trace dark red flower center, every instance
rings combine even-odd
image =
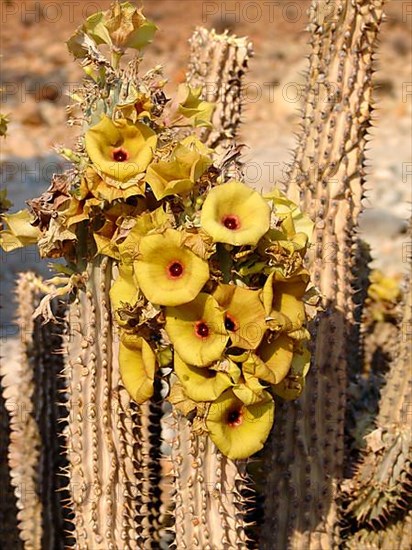
[[[241,425],[243,421],[243,415],[241,410],[237,409],[230,410],[227,416],[227,422],[230,427],[237,427]]]
[[[226,330],[233,332],[238,328],[236,322],[230,314],[226,313],[224,322]]]
[[[115,160],[117,162],[124,162],[128,160],[129,156],[128,152],[124,149],[123,148],[120,148],[113,150],[112,154],[113,160]]]
[[[134,105],[135,109],[138,114],[142,113],[145,109],[144,108],[144,101],[142,100],[138,100]]]
[[[227,229],[232,230],[237,230],[239,229],[241,224],[240,223],[239,217],[236,215],[233,214],[229,215],[225,215],[222,219],[222,223]]]
[[[178,261],[172,261],[167,268],[168,274],[172,279],[178,279],[183,275],[184,269],[183,265]]]
[[[197,321],[195,325],[195,332],[198,337],[202,338],[206,338],[210,335],[210,330],[207,324],[203,321]]]

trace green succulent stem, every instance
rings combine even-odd
[[[112,48],[111,53],[111,64],[114,70],[116,71],[119,69],[121,60],[124,54],[124,51],[120,50],[121,49]]]

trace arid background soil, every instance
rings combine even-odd
[[[301,85],[307,65],[308,37],[306,32],[308,0],[287,1],[249,0],[232,1],[168,0],[145,0],[145,12],[159,27],[156,40],[147,50],[145,66],[164,64],[170,94],[184,77],[188,51],[188,39],[196,26],[201,25],[221,31],[227,28],[238,35],[247,35],[253,43],[255,55],[251,62],[244,93],[245,109],[241,139],[248,145],[246,175],[250,184],[258,188],[267,187],[281,180],[285,165],[291,157],[301,104]],[[10,114],[9,136],[1,141],[1,188],[7,187],[15,209],[24,207],[24,201],[46,189],[51,174],[62,169],[62,162],[52,150],[56,144],[72,145],[78,130],[66,126],[66,106],[71,101],[67,95],[82,78],[82,71],[66,50],[65,42],[84,18],[98,9],[107,9],[110,1],[44,0],[39,1],[1,0],[1,112]],[[375,126],[370,144],[368,190],[361,226],[361,235],[372,247],[373,265],[396,275],[409,268],[405,261],[405,249],[412,246],[405,233],[412,197],[411,121],[412,109],[412,50],[411,46],[412,2],[404,0],[392,0],[388,6],[377,59],[379,69],[375,75],[377,106]],[[37,269],[47,272],[46,262],[41,262],[33,250],[1,255],[2,328],[7,337],[14,310],[11,296],[16,273],[22,270]]]

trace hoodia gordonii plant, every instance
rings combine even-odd
[[[193,532],[176,523],[176,543],[179,548],[245,545],[244,522],[232,502],[222,515],[219,499],[211,517],[221,521],[214,535],[204,488],[223,471],[238,471],[232,460],[245,459],[262,449],[275,419],[274,395],[294,399],[302,391],[309,366],[305,301],[314,298],[304,261],[313,223],[277,189],[263,196],[242,183],[240,169],[226,154],[204,144],[210,128],[217,142],[232,138],[239,110],[234,99],[226,104],[236,107],[229,117],[221,109],[218,128],[213,128],[214,105],[201,97],[201,88],[183,84],[172,102],[166,96],[160,66],[140,75],[141,51],[152,40],[156,27],[128,1],[90,17],[68,42],[69,51],[81,62],[87,74],[83,86],[72,95],[80,110],[73,122],[82,124],[83,132],[74,151],[61,148],[61,154],[72,162],[72,169],[54,177],[47,193],[28,202],[31,209],[3,215],[2,247],[7,251],[36,242],[42,257],[66,259],[37,310],[48,320],[52,317],[51,299],[70,294],[66,343],[65,392],[69,414],[66,430],[69,487],[76,544],[82,548],[150,547],[160,541],[159,528],[163,520],[150,453],[152,411],[147,403],[161,398],[159,383],[167,383],[167,401],[173,405],[175,418],[187,417],[191,431],[178,422],[176,440],[195,450],[200,466],[185,488],[177,468],[186,461],[175,444],[176,488],[174,500],[195,508],[188,516]],[[216,39],[216,48],[228,54],[219,68],[242,66],[249,51],[238,40]],[[122,58],[127,48],[140,53],[123,68]],[[40,531],[26,546],[39,547]],[[101,45],[108,46],[110,61],[103,55]],[[202,468],[202,451],[210,463]],[[191,79],[195,79],[196,67],[191,67]]]
[[[408,329],[398,330],[401,352],[390,367],[367,445],[353,458],[344,439],[345,406],[356,419],[363,410],[352,398],[347,378],[353,383],[363,361],[353,292],[359,252],[356,230],[363,185],[366,134],[371,118],[372,61],[382,14],[382,1],[314,1],[310,12],[312,51],[302,131],[288,183],[289,199],[276,189],[264,196],[244,186],[238,148],[232,146],[241,114],[240,89],[251,49],[248,41],[199,29],[193,36],[187,80],[172,102],[166,97],[160,67],[140,75],[141,52],[154,35],[155,28],[131,3],[115,4],[108,11],[92,15],[67,43],[89,76],[73,97],[80,108],[74,121],[84,127],[75,151],[60,151],[74,163],[70,171],[54,176],[49,190],[30,202],[30,211],[3,216],[2,244],[6,250],[36,242],[44,257],[65,257],[66,263],[54,279],[45,283],[28,274],[19,283],[21,317],[32,330],[22,368],[30,413],[19,424],[14,416],[1,448],[8,444],[11,487],[26,479],[34,493],[35,509],[16,492],[19,529],[25,548],[69,547],[104,550],[122,548],[306,548],[409,548],[410,516],[405,512],[410,486],[410,431],[404,411],[410,399],[410,386],[405,381],[410,352]],[[52,412],[57,392],[68,413],[60,415],[65,444],[60,468],[38,468],[42,461],[57,429],[53,417],[44,422],[39,403]],[[61,325],[32,323],[30,312],[36,302],[36,315],[65,317],[66,333],[61,335]],[[56,469],[68,479],[62,499],[51,503],[47,496],[56,486]],[[3,382],[6,409],[17,384],[5,367]],[[336,82],[336,95],[319,102],[319,82]],[[309,276],[321,289],[323,311],[310,321],[317,295]],[[304,264],[313,224],[294,203],[301,203],[315,221],[314,243]],[[22,433],[32,433],[34,450],[19,445]],[[47,353],[43,345],[53,332],[57,340],[52,349],[64,354]],[[125,48],[137,49],[139,56],[123,66]],[[382,282],[374,278],[368,294],[376,297]],[[66,296],[66,311],[56,311],[56,303]],[[306,346],[313,348],[312,366],[304,389],[310,358]],[[363,438],[352,430],[351,442]],[[54,390],[35,393],[44,385]],[[35,354],[31,342],[41,342]],[[343,474],[350,479],[340,489]],[[404,317],[409,324],[410,304]]]
[[[68,43],[70,51],[85,64],[90,77],[76,94],[85,130],[76,151],[62,150],[62,154],[73,161],[72,171],[54,177],[48,193],[29,202],[30,210],[2,216],[8,227],[2,233],[3,247],[11,250],[27,242],[38,244],[42,257],[65,257],[67,285],[55,293],[85,287],[88,266],[115,264],[119,272],[113,285],[108,281],[110,304],[120,338],[119,367],[122,380],[134,402],[142,404],[153,395],[153,381],[160,368],[171,367],[178,380],[172,384],[170,400],[187,414],[195,410],[200,432],[207,431],[220,450],[232,459],[246,458],[262,447],[273,421],[273,393],[287,394],[289,370],[306,373],[308,361],[305,303],[310,276],[302,263],[313,224],[278,189],[262,196],[237,179],[225,180],[214,152],[197,138],[195,128],[209,126],[214,106],[200,98],[201,90],[184,85],[175,101],[168,108],[159,66],[140,78],[137,72],[139,57],[124,70],[118,65],[126,47],[141,49],[151,40],[155,28],[132,4],[124,3],[91,17]],[[112,65],[88,51],[90,43],[111,45]],[[226,431],[226,424],[244,434],[242,445]],[[134,83],[129,79],[131,67],[136,71]],[[255,428],[248,431],[248,415]],[[94,73],[93,61],[100,71]]]

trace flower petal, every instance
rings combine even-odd
[[[172,385],[170,392],[167,399],[173,406],[185,416],[186,416],[195,411],[197,407],[197,403],[189,398],[186,394],[184,390],[183,386],[177,379]]]
[[[198,148],[194,147],[189,148],[179,143],[174,150],[170,159],[166,161],[161,161],[151,164],[147,170],[146,181],[151,187],[156,198],[159,200],[165,196],[183,193],[191,190],[194,184],[207,169],[211,165],[212,161],[210,157],[199,152]]]
[[[265,198],[273,200],[276,216],[283,220],[282,223],[282,227],[286,232],[288,237],[293,237],[295,233],[304,233],[309,243],[311,241],[314,225],[312,220],[306,214],[302,213],[298,206],[283,193],[277,189],[273,189],[270,193],[265,194]]]
[[[260,382],[258,378],[246,372],[243,372],[243,382],[239,383],[233,387],[233,393],[246,405],[250,405],[255,404],[261,402],[264,397],[265,392],[265,388]]]
[[[126,189],[121,189],[115,180],[108,178],[104,179],[94,170],[90,166],[85,173],[85,181],[88,189],[92,194],[94,196],[101,200],[106,200],[109,202],[119,199],[123,199],[124,200],[132,196],[145,195],[140,184],[136,183]]]
[[[289,373],[280,383],[272,386],[272,389],[275,394],[286,400],[293,400],[298,398],[301,394],[305,385],[305,379],[310,367],[310,362],[311,356],[309,351],[303,346],[299,353],[295,353]]]
[[[104,14],[104,24],[110,36],[111,42],[118,48],[123,49],[128,47],[140,50],[152,41],[157,28],[152,22],[147,20],[143,15],[142,11],[130,2],[124,2],[120,4],[118,3],[113,4]]]
[[[127,334],[122,337],[119,350],[119,367],[122,380],[125,387],[133,400],[140,404],[144,402],[152,396],[154,391],[153,386],[156,363],[155,355],[148,343],[142,338],[132,335]]]
[[[179,104],[178,111],[180,113],[191,122],[192,126],[199,127],[203,126],[207,127],[211,127],[211,120],[215,106],[213,103],[200,99],[202,89],[201,87],[193,88],[186,84],[181,84],[179,88],[179,95],[185,96],[185,99]]]
[[[290,278],[283,277],[281,273],[277,271],[273,271],[269,276],[264,286],[263,293],[263,302],[266,314],[276,318],[279,323],[282,330],[290,331],[295,331],[301,328],[306,320],[305,308],[302,299],[305,293],[309,279],[309,275],[306,270],[301,270]]]
[[[206,368],[201,368],[189,365],[182,360],[177,353],[175,353],[174,368],[175,372],[181,383],[187,396],[191,399],[197,402],[204,402],[213,401],[219,397],[223,391],[234,384],[228,374]]]
[[[117,310],[123,305],[126,304],[134,305],[138,299],[139,293],[139,289],[133,277],[133,269],[132,265],[119,264],[119,275],[113,284],[110,290],[110,299],[113,312]]]
[[[283,380],[290,370],[293,358],[293,340],[286,335],[281,333],[277,336],[272,335],[264,340],[259,348],[258,352],[259,356],[268,368],[268,370],[263,371],[258,366],[254,372],[256,376],[272,384],[278,384]]]
[[[230,336],[233,346],[239,347],[245,349],[256,349],[261,341],[266,331],[267,327],[265,319],[265,311],[262,303],[260,299],[260,291],[255,291],[237,286],[233,285],[219,285],[213,295],[220,305],[226,310],[225,319],[225,325],[230,334]]]
[[[8,226],[8,230],[4,230],[0,232],[0,245],[7,253],[15,249],[36,243],[41,236],[41,233],[38,227],[34,227],[31,223],[33,220],[33,216],[26,210],[22,210],[13,214],[4,214],[0,217],[5,221]]]

